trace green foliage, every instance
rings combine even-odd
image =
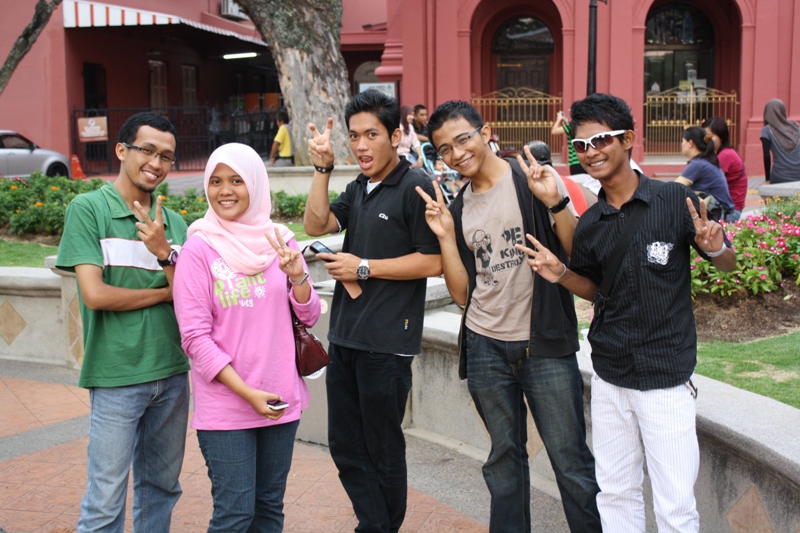
[[[725,231],[732,244],[737,257],[737,270],[727,273],[716,270],[710,262],[702,260],[693,249],[692,254],[692,296],[704,293],[711,293],[725,296],[744,290],[754,295],[777,290],[784,279],[789,279],[800,285],[800,199],[794,199],[781,209],[773,207],[768,214],[754,215],[738,222],[725,225]]]
[[[289,195],[283,191],[272,192],[272,218],[291,218],[302,217],[304,212],[308,196],[307,194]],[[329,191],[329,200],[332,202],[338,198],[339,194],[334,191]]]
[[[67,206],[78,194],[100,188],[104,183],[98,179],[87,181],[72,181],[64,177],[49,178],[37,172],[26,179],[0,179],[0,226],[8,225],[10,232],[17,234],[42,234],[59,235],[63,229],[64,215]]]
[[[49,178],[39,173],[34,173],[27,179],[0,179],[0,227],[8,227],[10,232],[21,235],[45,234],[60,235],[63,230],[64,218],[67,205],[79,194],[100,188],[104,184],[100,179],[71,181],[65,177]],[[188,225],[204,216],[208,208],[207,200],[193,188],[188,189],[183,195],[169,195],[168,185],[166,181],[157,187],[154,193],[162,198],[164,206],[181,215]],[[307,194],[302,194],[291,196],[282,191],[272,193],[273,209],[273,218],[297,218],[303,215],[307,198]],[[330,191],[329,197],[332,202],[338,197],[338,193]]]

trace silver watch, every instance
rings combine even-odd
[[[370,269],[368,259],[362,259],[356,271],[359,280],[368,280],[370,273]]]

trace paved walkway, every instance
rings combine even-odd
[[[7,533],[66,533],[74,531],[79,516],[80,502],[86,482],[86,454],[89,406],[88,392],[76,386],[77,372],[40,365],[0,361],[0,531]],[[319,533],[352,531],[357,523],[326,448],[297,441],[285,499],[285,532],[290,533]],[[206,531],[212,511],[210,484],[194,431],[189,428],[181,481],[184,492],[173,513],[172,531],[177,533]],[[453,532],[474,533],[488,531],[484,524],[425,493],[410,487],[407,516],[400,532]],[[470,470],[464,486],[452,488],[470,493],[472,484],[482,488],[478,464],[470,460],[464,470]],[[434,474],[418,453],[415,462],[409,453],[410,469]],[[132,490],[129,486],[126,531],[131,531],[130,510]],[[441,465],[465,458],[440,458],[434,460]],[[482,494],[479,506],[488,508],[488,498]],[[477,505],[468,501],[463,504],[468,507]]]

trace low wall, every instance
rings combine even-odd
[[[267,167],[270,183],[270,190],[275,191],[283,191],[290,195],[305,194],[309,193],[314,172],[313,167]],[[339,193],[344,191],[347,184],[355,179],[360,173],[360,167],[356,165],[343,165],[335,168],[330,177],[329,190]]]
[[[701,532],[800,532],[800,411],[779,402],[700,376],[694,376],[699,392],[697,403],[697,424],[701,456],[700,470],[695,492],[701,519]],[[433,279],[429,286],[422,354],[414,359],[413,382],[405,423],[409,433],[443,444],[481,461],[486,459],[490,443],[467,390],[466,383],[458,378],[457,334],[460,316],[450,303],[441,279]],[[57,270],[0,267],[0,358],[42,362],[78,367],[83,357],[75,277]],[[529,414],[528,452],[531,459],[532,484],[559,499],[547,456]],[[324,403],[312,402],[301,437],[308,440],[324,442]],[[591,366],[588,343],[583,342],[578,358],[585,384],[585,409],[591,446],[590,386]],[[322,282],[327,276],[322,263],[309,257],[309,266],[315,281]],[[656,531],[648,479],[645,490],[648,513],[648,531]],[[334,251],[340,250],[342,237],[332,237],[325,240]],[[322,337],[327,331],[327,313],[315,328]],[[315,383],[315,398],[324,397],[324,380]]]

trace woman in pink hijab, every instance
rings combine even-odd
[[[304,324],[313,325],[320,315],[320,299],[311,286],[306,265],[291,231],[284,226],[272,223],[268,175],[261,157],[247,145],[232,143],[221,146],[211,154],[205,172],[204,186],[209,209],[204,218],[190,225],[187,240],[180,253],[174,284],[174,303],[185,352],[192,361],[194,412],[192,423],[208,468],[214,506],[208,532],[280,532],[283,528],[283,498],[293,450],[294,439],[302,411],[308,406],[309,391],[296,370],[294,340],[289,305]]]

